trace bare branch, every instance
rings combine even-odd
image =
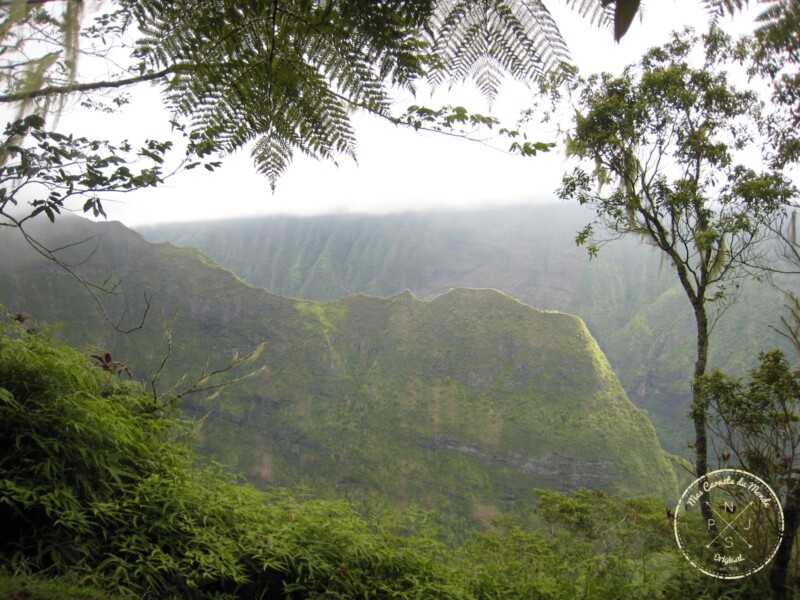
[[[140,329],[144,326],[151,304],[152,297],[144,293],[145,308],[141,318],[137,324],[129,328],[123,328],[121,324],[124,319],[125,311],[118,321],[111,317],[107,308],[97,293],[114,293],[114,290],[109,291],[101,285],[93,284],[78,274],[75,270],[75,266],[68,263],[59,258],[54,250],[49,249],[45,245],[29,234],[22,221],[1,210],[0,214],[11,222],[12,226],[18,229],[29,246],[39,254],[57,265],[77,281],[90,295],[102,313],[105,321],[116,331],[124,334],[131,333]]]
[[[266,343],[262,343],[244,357],[235,356],[227,365],[216,369],[209,370],[208,360],[197,380],[180,390],[187,378],[186,373],[182,376],[164,392],[159,393],[157,385],[167,363],[172,358],[172,329],[176,314],[168,321],[162,312],[163,327],[167,345],[166,351],[155,373],[150,381],[155,409],[161,409],[175,405],[180,399],[188,395],[207,391],[220,389],[249,379],[263,372],[267,368],[263,366],[241,376],[217,382],[210,383],[211,379],[225,374],[242,365],[256,360],[263,350]]]
[[[50,86],[24,92],[19,92],[0,95],[0,103],[12,103],[30,100],[38,98],[92,91],[114,89],[149,81],[160,79],[185,69],[177,65],[173,65],[159,71],[147,73],[138,76],[125,79],[105,81],[69,84],[60,86]]]

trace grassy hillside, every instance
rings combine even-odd
[[[589,211],[569,205],[550,205],[467,212],[424,213],[382,216],[330,216],[310,218],[278,217],[205,223],[166,224],[139,228],[149,239],[169,241],[198,248],[248,281],[278,294],[313,300],[333,300],[358,292],[390,297],[408,289],[421,299],[431,299],[455,287],[495,288],[538,308],[564,311],[581,317],[601,346],[632,401],[649,412],[665,448],[674,453],[687,453],[686,443],[693,438],[688,412],[694,346],[691,308],[671,270],[653,250],[629,238],[604,246],[598,258],[590,262],[584,250],[574,245],[575,232],[592,219]],[[710,364],[738,374],[756,366],[758,352],[785,343],[769,326],[778,324],[784,298],[769,285],[748,281],[743,286],[740,301],[727,312],[713,333]],[[781,282],[798,288],[796,281]]]
[[[629,402],[603,355],[581,320],[567,314],[542,312],[493,290],[457,290],[426,303],[406,292],[389,299],[360,295],[325,304],[280,297],[248,285],[194,250],[149,243],[118,223],[94,224],[79,220],[57,226],[51,244],[58,245],[103,233],[97,252],[79,271],[96,282],[119,276],[124,294],[104,298],[111,313],[132,322],[142,313],[144,292],[153,298],[145,329],[126,335],[113,334],[91,304],[87,293],[54,265],[36,259],[9,231],[0,232],[3,252],[16,257],[0,270],[0,300],[10,311],[31,313],[36,326],[61,323],[55,333],[94,354],[100,347],[145,379],[155,372],[166,350],[159,314],[175,315],[172,356],[157,386],[161,391],[187,373],[187,382],[197,378],[208,363],[212,369],[266,341],[266,347],[255,366],[265,367],[258,376],[213,395],[187,397],[186,407],[194,416],[206,416],[200,435],[201,447],[259,485],[306,485],[322,495],[360,499],[391,498],[395,504],[439,507],[456,518],[485,523],[502,510],[526,516],[533,486],[564,490],[586,485],[623,493],[658,493],[671,498],[676,490],[676,477],[646,416]],[[69,249],[76,261],[88,250],[77,247]]]

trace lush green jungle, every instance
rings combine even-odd
[[[686,414],[689,402],[694,338],[692,312],[676,278],[657,251],[636,239],[623,239],[607,246],[592,260],[574,242],[576,232],[593,218],[590,211],[563,203],[477,211],[371,216],[275,217],[258,219],[150,225],[138,228],[148,239],[195,247],[251,284],[280,295],[319,301],[337,300],[356,293],[390,297],[408,290],[420,299],[432,299],[454,288],[494,288],[537,308],[567,312],[581,317],[602,349],[631,401],[649,413],[663,447],[671,453],[688,457],[687,441],[693,436]],[[777,346],[790,353],[790,343],[771,327],[778,326],[787,301],[784,291],[799,291],[796,278],[775,276],[772,285],[751,280],[742,281],[736,301],[720,319],[711,342],[711,365],[732,373],[743,373],[756,365],[759,351]]]
[[[180,417],[145,386],[93,365],[86,355],[12,321],[3,325],[0,340],[0,427],[3,535],[0,545],[5,564],[0,579],[0,595],[5,598],[302,598],[306,597],[373,598],[687,597],[702,589],[725,589],[718,581],[711,586],[676,552],[661,498],[651,496],[623,499],[598,491],[538,491],[532,526],[524,526],[511,516],[500,517],[492,528],[470,534],[457,543],[445,543],[448,535],[434,513],[416,507],[397,512],[388,500],[365,507],[344,501],[315,499],[313,493],[271,487],[261,492],[190,450],[197,423]]]
[[[324,302],[274,294],[248,283],[193,248],[150,242],[118,223],[95,223],[66,215],[57,226],[39,220],[29,231],[56,248],[84,239],[65,256],[77,269],[86,280],[119,279],[118,294],[104,299],[111,314],[132,325],[148,310],[143,329],[125,335],[108,328],[83,287],[33,250],[15,230],[0,230],[0,247],[16,260],[0,267],[8,314],[2,337],[3,441],[9,478],[4,480],[3,521],[15,525],[3,550],[16,572],[53,573],[57,580],[13,577],[0,587],[9,597],[104,597],[110,588],[119,596],[360,597],[684,597],[733,593],[755,598],[767,588],[766,577],[753,576],[743,588],[697,572],[678,551],[668,512],[691,477],[689,463],[663,450],[647,414],[629,400],[600,347],[582,320],[565,312],[539,310],[493,288],[458,288],[420,300],[410,290],[384,296],[355,294]],[[421,215],[347,220],[375,232],[375,245],[397,219],[413,223],[483,221],[486,238],[509,239],[502,227],[516,222],[521,237],[561,216],[570,229],[577,216],[559,206],[470,215]],[[622,247],[614,260],[639,262],[636,287],[623,279],[624,268],[604,256],[596,267],[614,274],[595,314],[618,310],[613,300],[662,288],[653,301],[670,295],[651,256]],[[591,264],[585,256],[565,256],[579,273],[547,281],[565,297],[578,295]],[[460,252],[463,233],[419,236],[451,243],[452,275],[487,268]],[[685,342],[674,325],[651,336]],[[319,221],[287,221],[316,235]],[[447,271],[419,248],[421,265]],[[537,255],[513,247],[485,255]],[[233,225],[222,222],[217,240]],[[281,218],[257,226],[286,225]],[[499,232],[484,225],[493,218]]]
[[[761,0],[749,31],[738,40],[723,31],[721,20],[748,12],[747,0],[698,0],[708,26],[672,32],[659,47],[630,53],[629,66],[591,75],[580,71],[559,28],[569,18],[601,27],[618,44],[644,8],[638,0],[565,0],[570,18],[533,0],[323,0],[0,0],[0,103],[7,121],[0,146],[0,600],[405,598],[426,599],[790,599],[800,590],[800,275],[795,168],[800,158],[800,3],[796,0]],[[131,197],[200,169],[215,173],[229,155],[245,148],[273,195],[297,155],[328,161],[357,157],[356,113],[416,134],[467,139],[533,165],[540,154],[558,150],[567,158],[557,190],[528,190],[553,203],[481,210],[269,218],[152,225],[136,231],[110,218],[112,198]],[[400,106],[401,98],[470,82],[491,111],[509,78],[526,85],[528,106],[513,125],[460,106]],[[156,87],[163,105],[161,133],[134,109],[143,83]],[[129,118],[95,140],[83,115]],[[401,157],[387,135],[385,161]],[[256,196],[231,180],[231,195]]]

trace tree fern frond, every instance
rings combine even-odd
[[[419,41],[403,19],[416,23],[420,17],[415,11],[399,14],[393,7],[364,0],[349,2],[296,2],[287,4],[261,0],[233,3],[227,0],[188,1],[172,3],[154,2],[158,6],[140,7],[138,14],[144,34],[138,49],[152,64],[180,64],[183,70],[170,79],[165,95],[175,116],[188,121],[192,136],[210,140],[220,150],[228,153],[252,141],[260,140],[253,154],[258,169],[273,183],[287,166],[296,150],[317,158],[332,159],[339,153],[355,157],[355,137],[350,123],[349,108],[358,107],[387,116],[389,104],[385,81],[404,82],[421,67],[406,57]]]
[[[748,5],[749,1],[747,0],[701,0],[703,5],[708,13],[714,21],[726,15],[732,15],[743,10]]]
[[[784,47],[797,43],[798,24],[800,24],[800,3],[796,0],[771,0],[763,2],[769,5],[761,11],[755,19],[760,24],[755,33],[761,36],[778,35],[784,39]]]
[[[433,53],[441,59],[428,74],[430,83],[435,86],[447,81],[456,82],[472,77],[485,97],[491,101],[496,97],[502,77],[499,72],[504,72],[519,80],[529,80],[560,69],[569,56],[566,46],[554,20],[544,4],[537,0],[487,0],[483,2],[474,2],[467,0],[441,0],[434,11],[431,24],[431,44]]]
[[[777,22],[785,13],[787,8],[786,3],[775,0],[768,5],[756,18],[756,21],[763,24],[762,27]]]
[[[180,70],[166,83],[166,99],[175,117],[185,123],[194,139],[204,139],[225,153],[259,139],[254,156],[259,169],[273,182],[299,150],[316,158],[332,159],[338,154],[355,156],[355,142],[348,112],[355,108],[390,117],[389,85],[410,86],[425,73],[433,84],[473,79],[484,97],[495,99],[504,75],[527,81],[560,69],[568,57],[566,46],[543,0],[415,0],[407,2],[364,0],[171,0],[139,0],[133,9],[142,35],[136,50],[150,69],[178,64]]]
[[[587,19],[591,24],[595,24],[601,27],[609,28],[613,28],[614,20],[614,11],[610,5],[610,1],[606,0],[566,0],[565,4],[570,8],[576,12],[583,18]]]
[[[800,62],[800,42],[797,35],[800,30],[800,0],[769,0],[764,2],[767,6],[760,12],[756,18],[758,25],[754,33],[756,50],[754,56],[756,62],[764,73],[775,79],[779,73],[797,72],[797,66]],[[785,94],[776,90],[778,97],[784,98]],[[797,89],[796,85],[789,84],[789,88]],[[794,103],[794,99],[789,98],[788,103]]]
[[[259,139],[254,146],[251,154],[257,166],[258,172],[266,176],[270,184],[271,190],[274,192],[277,180],[285,171],[288,167],[292,159],[292,143],[275,134],[270,135],[268,134]]]

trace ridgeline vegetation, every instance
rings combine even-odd
[[[677,552],[662,498],[621,499],[598,491],[559,492],[539,490],[535,517],[539,526],[526,529],[509,518],[457,545],[445,545],[428,512],[410,510],[402,514],[378,506],[365,516],[345,501],[314,500],[281,488],[262,491],[236,480],[189,448],[194,424],[156,406],[152,394],[141,384],[104,369],[83,354],[7,316],[0,332],[0,516],[4,525],[0,549],[0,596],[19,599],[122,598],[590,598],[663,598],[712,597],[727,589],[757,594],[764,590],[765,578],[758,575],[734,587],[696,572]]]

